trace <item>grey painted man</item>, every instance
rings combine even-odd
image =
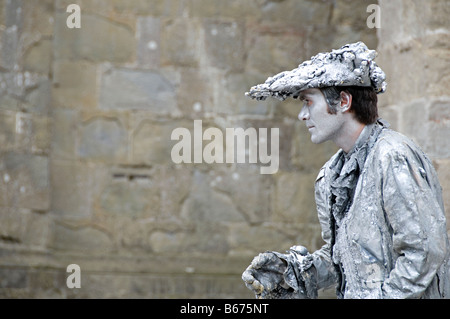
[[[376,51],[368,49],[364,43],[358,41],[327,53],[320,53],[291,71],[285,71],[267,79],[265,83],[252,87],[246,95],[258,100],[273,97],[283,100],[289,97],[298,98],[304,103],[298,118],[307,125],[313,143],[321,143],[330,139],[341,149],[321,168],[315,183],[315,199],[324,242],[322,248],[312,253],[302,246],[295,246],[285,253],[267,251],[256,256],[242,276],[246,286],[254,292],[257,298],[316,298],[318,289],[335,286],[337,298],[450,298],[450,251],[441,188],[435,171],[428,157],[408,138],[390,129],[386,122],[378,118],[377,105],[377,94],[386,91],[385,74],[374,61]]]

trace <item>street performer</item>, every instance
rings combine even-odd
[[[450,251],[441,188],[435,170],[426,154],[410,139],[390,129],[388,123],[378,117],[377,104],[377,94],[386,91],[385,74],[374,61],[376,51],[368,49],[364,43],[357,42],[326,53],[320,53],[291,71],[282,72],[251,88],[245,95],[260,100],[272,97],[282,100],[290,97],[301,100],[303,104],[298,117],[308,128],[313,143],[320,143],[331,140],[341,149],[321,168],[315,183],[315,197],[318,216],[325,244],[317,251],[310,254],[304,246],[294,246],[285,253],[267,251],[256,256],[242,276],[246,286],[254,292],[257,298],[317,298],[317,290],[335,286],[337,297],[349,299],[354,298],[450,298]]]

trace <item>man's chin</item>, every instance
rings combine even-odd
[[[315,144],[319,144],[323,143],[323,141],[319,139],[314,137],[315,136],[311,136],[311,142]]]

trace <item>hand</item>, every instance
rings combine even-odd
[[[256,297],[260,299],[271,298],[282,298],[282,289],[286,290],[290,287],[285,283],[283,275],[287,266],[287,262],[281,259],[273,252],[264,252],[266,253],[261,253],[253,259],[251,263],[241,276],[246,286],[255,293]]]

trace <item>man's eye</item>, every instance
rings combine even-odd
[[[312,103],[310,100],[306,99],[304,100],[303,101],[304,105],[310,107]]]

